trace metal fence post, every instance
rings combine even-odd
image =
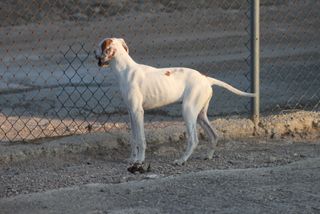
[[[260,106],[260,74],[260,34],[260,0],[251,0],[250,7],[251,7],[250,12],[250,26],[251,36],[250,34],[251,45],[250,49],[251,53],[251,64],[250,62],[251,69],[250,67],[251,73],[251,89],[252,93],[255,93],[256,95],[251,101],[251,111],[252,119],[255,125],[255,127],[257,126],[259,122]]]

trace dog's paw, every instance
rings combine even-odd
[[[213,151],[209,151],[203,158],[205,160],[210,160],[219,158],[219,156],[220,155],[216,154],[215,150],[211,150]]]
[[[219,156],[218,155],[213,153],[209,153],[208,155],[204,157],[204,160],[210,160],[219,158]]]
[[[139,163],[135,163],[133,164],[129,167],[126,169],[130,172],[134,174],[138,173],[142,173],[149,172],[151,171],[151,167],[149,163],[148,166],[144,166],[146,165]]]
[[[173,164],[177,166],[181,166],[185,165],[185,160],[181,159],[178,159],[174,161]]]

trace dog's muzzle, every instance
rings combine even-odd
[[[105,67],[109,66],[109,61],[103,61],[100,57],[98,60],[98,66],[101,67]]]
[[[98,61],[98,66],[101,67],[105,67],[109,66],[109,61],[105,60],[105,58],[107,58],[105,54],[103,54],[100,56],[98,55],[96,51],[94,51],[95,57]]]

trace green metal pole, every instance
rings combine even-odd
[[[251,25],[250,23],[251,29],[251,72],[252,76],[251,81],[252,81],[251,86],[251,90],[253,94],[254,92],[256,96],[252,99],[251,103],[252,115],[252,119],[255,125],[255,127],[257,126],[259,122],[260,112],[260,0],[251,0]]]

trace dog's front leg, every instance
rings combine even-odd
[[[132,137],[131,143],[132,155],[136,157],[134,157],[134,162],[137,163],[141,164],[144,162],[145,158],[145,153],[146,145],[144,129],[144,111],[142,107],[143,106],[135,108],[129,110],[130,118],[131,121]]]
[[[128,110],[130,123],[131,127],[131,132],[130,143],[129,141],[131,148],[131,155],[130,153],[129,163],[133,163],[137,162],[137,156],[138,152],[137,147],[135,142],[137,141],[134,139],[135,133],[137,133],[136,127],[133,122],[132,114],[130,112],[132,111]]]

